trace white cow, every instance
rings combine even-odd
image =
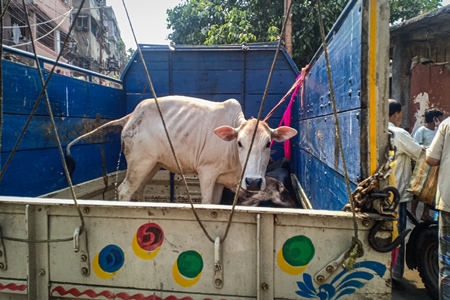
[[[202,196],[202,203],[219,203],[224,186],[232,189],[238,184],[257,120],[255,119],[245,120],[240,104],[237,100],[231,99],[221,102],[214,102],[196,98],[180,96],[168,96],[157,98],[171,139],[183,172],[198,174]],[[129,201],[135,192],[139,201],[143,201],[144,188],[147,183],[162,167],[174,173],[179,173],[178,169],[167,139],[154,99],[148,99],[140,102],[132,113],[120,119],[109,122],[73,140],[67,147],[67,157],[71,160],[70,147],[76,142],[104,128],[112,126],[122,126],[121,140],[128,167],[125,179],[119,187],[119,201]],[[259,125],[242,183],[242,188],[250,190],[263,190],[265,186],[265,173],[270,155],[270,143],[272,139],[282,142],[296,135],[297,130],[283,126],[272,130],[266,123],[261,121]]]

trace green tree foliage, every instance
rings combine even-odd
[[[128,61],[131,60],[132,57],[135,51],[136,50],[130,47],[127,51],[127,59]]]
[[[167,28],[172,30],[169,39],[177,44],[204,45],[225,44],[238,44],[242,43],[275,41],[279,38],[283,20],[284,0],[186,0],[185,2],[167,11]],[[320,32],[317,15],[317,1],[309,1],[292,0],[294,4],[292,12],[292,23],[293,59],[300,68],[308,63],[321,44]],[[391,22],[407,19],[424,12],[435,9],[442,0],[391,0]],[[348,2],[347,0],[322,0],[322,15],[326,32],[328,32]]]
[[[391,12],[390,19],[391,23],[397,22],[401,22],[407,20],[416,16],[433,10],[437,8],[441,5],[442,0],[390,0],[390,4]]]

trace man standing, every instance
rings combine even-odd
[[[442,120],[443,115],[442,111],[436,108],[432,108],[425,111],[425,125],[418,128],[414,135],[414,138],[420,145],[429,146],[437,132],[437,128]],[[427,204],[423,204],[424,206],[422,214],[420,220],[425,221],[429,221],[434,219],[429,215],[429,208]],[[419,201],[417,197],[415,197],[411,203],[411,212],[415,218],[416,216],[416,212]]]
[[[403,116],[401,104],[395,100],[391,99],[389,101],[389,130],[394,133],[394,145],[396,146],[397,162],[394,172],[396,186],[400,194],[399,217],[399,232],[403,231],[406,227],[406,215],[407,203],[413,199],[412,194],[407,191],[412,176],[411,159],[416,160],[418,159],[423,149],[423,146],[416,142],[408,132],[402,128],[399,127]],[[394,266],[392,272],[392,280],[393,288],[400,290],[405,289],[402,281],[404,270],[404,242],[403,242],[398,252],[398,257],[395,257],[395,251],[393,254],[393,260]]]
[[[426,161],[430,166],[439,166],[438,181],[436,195],[436,209],[440,211],[439,216],[439,287],[440,299],[450,299],[450,212],[450,185],[446,177],[450,172],[450,118],[448,118],[439,125],[437,132],[427,152]]]

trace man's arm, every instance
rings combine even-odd
[[[438,159],[433,158],[429,156],[426,156],[426,163],[431,166],[433,167],[434,166],[438,166],[440,164],[440,160]]]

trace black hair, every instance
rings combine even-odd
[[[401,112],[402,108],[401,104],[397,101],[393,99],[390,99],[389,102],[389,117],[390,117],[396,113],[399,112]]]
[[[443,112],[440,110],[436,108],[432,108],[425,111],[425,122],[427,123],[431,123],[433,122],[435,117],[439,118],[439,117],[443,116]]]

